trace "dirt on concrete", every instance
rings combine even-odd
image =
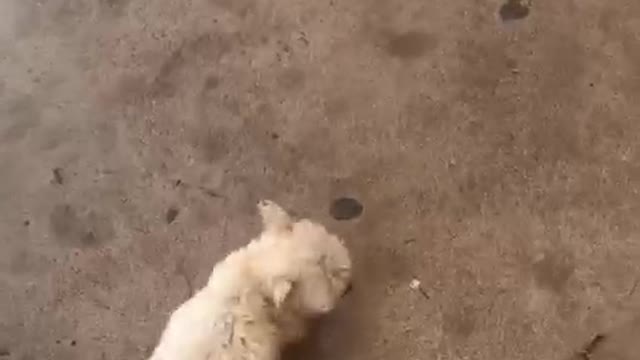
[[[254,205],[258,199],[271,198],[301,216],[314,217],[345,238],[353,252],[356,275],[354,291],[336,312],[321,322],[309,341],[287,353],[286,359],[567,359],[597,335],[624,325],[640,312],[640,55],[640,1],[385,0],[3,0],[0,9],[0,360],[144,359],[153,348],[171,310],[204,283],[214,263],[257,233],[259,224]],[[355,200],[347,216],[334,220],[332,206],[340,198]],[[638,359],[638,347],[624,354],[619,359]],[[410,286],[417,279],[426,296]]]

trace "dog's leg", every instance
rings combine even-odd
[[[283,231],[291,228],[292,220],[288,213],[278,205],[272,201],[268,200],[261,200],[257,205],[262,218],[263,226],[266,231]]]

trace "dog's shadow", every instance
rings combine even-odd
[[[282,360],[318,360],[322,359],[319,349],[323,348],[317,343],[322,339],[321,333],[323,332],[321,323],[322,319],[318,322],[313,324],[307,336],[301,341],[287,346],[283,351]]]
[[[343,306],[332,313],[316,320],[311,323],[308,334],[301,342],[287,346],[284,350],[282,356],[282,360],[316,360],[329,359],[339,357],[347,360],[352,351],[355,339],[352,338],[353,331],[351,331],[354,324],[351,318],[348,306]]]

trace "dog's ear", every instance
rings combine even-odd
[[[289,214],[282,208],[274,202],[269,200],[261,200],[257,205],[259,211],[262,218],[263,227],[265,231],[283,231],[290,230],[293,222]]]
[[[293,285],[292,281],[284,278],[281,278],[274,280],[272,284],[273,300],[274,303],[277,308],[280,308],[287,299],[292,291]]]

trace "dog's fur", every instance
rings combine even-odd
[[[279,358],[281,346],[304,336],[306,319],[331,311],[348,288],[351,280],[351,261],[347,250],[341,240],[326,231],[324,227],[308,220],[293,221],[285,211],[273,202],[261,201],[258,206],[263,222],[263,233],[246,246],[232,253],[214,268],[207,285],[177,309],[172,315],[150,360],[275,360]]]

